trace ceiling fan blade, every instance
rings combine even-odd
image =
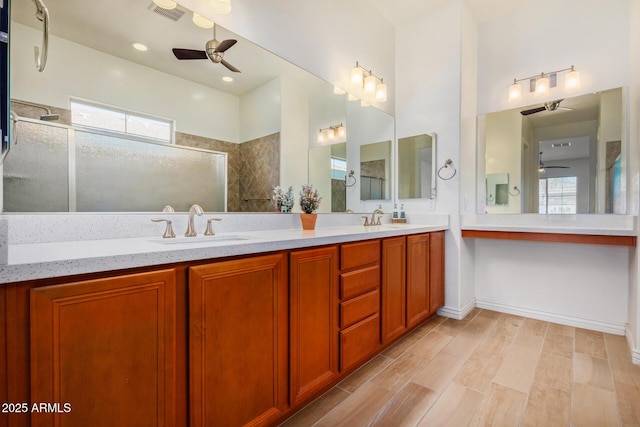
[[[217,52],[224,52],[228,49],[230,48],[237,43],[237,40],[231,39],[226,39],[228,40],[223,40],[217,47],[215,50]]]
[[[223,65],[228,69],[233,72],[237,72],[239,73],[240,71],[232,65],[228,63],[228,62],[223,59],[219,62]]]
[[[186,49],[174,48],[172,50],[176,58],[180,60],[208,59],[206,52],[201,50]]]
[[[530,115],[536,113],[547,110],[548,109],[544,106],[540,106],[542,107],[539,107],[527,110],[521,111],[521,115],[526,116],[526,115]]]

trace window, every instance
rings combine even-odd
[[[331,157],[331,175],[332,179],[337,179],[344,180],[346,177],[347,164],[346,160],[336,157]]]
[[[72,124],[75,125],[108,131],[140,138],[172,143],[174,131],[174,121],[169,119],[161,118],[125,110],[110,106],[88,101],[76,99],[71,99],[71,106]]]
[[[577,211],[577,176],[569,177],[545,178],[539,179],[539,213],[544,214],[575,214]]]

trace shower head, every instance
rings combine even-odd
[[[57,120],[61,117],[60,116],[59,114],[45,114],[47,115],[42,115],[40,116],[40,120],[47,121],[52,121]]]

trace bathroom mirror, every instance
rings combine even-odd
[[[600,214],[626,214],[627,153],[626,108],[626,88],[618,88],[520,108],[478,116],[478,160],[479,182],[488,183],[478,187],[484,194],[486,213]],[[493,188],[489,183],[497,182],[495,177],[508,175],[508,209],[495,209],[501,204],[489,199]]]
[[[391,187],[390,170],[391,172],[391,140],[370,144],[365,144],[360,146],[360,200],[386,200],[390,199]]]
[[[504,205],[508,205],[509,199],[508,187],[509,183],[509,178],[507,173],[494,173],[490,174],[487,174],[486,183],[486,201],[487,206]]]
[[[436,157],[436,138],[435,134],[422,134],[398,139],[398,196],[400,199],[421,198],[435,198],[436,190],[436,170],[434,166]]]
[[[347,102],[346,97],[333,94],[333,86],[222,27],[217,27],[216,40],[234,39],[238,42],[225,52],[224,59],[242,72],[237,73],[208,60],[177,60],[171,48],[203,50],[206,42],[213,38],[213,30],[198,27],[191,21],[191,12],[180,6],[172,11],[162,10],[145,0],[46,0],[52,21],[49,45],[49,61],[44,73],[35,73],[33,63],[33,46],[42,43],[41,23],[34,16],[34,5],[29,1],[14,2],[12,10],[11,100],[34,102],[37,107],[11,104],[18,115],[34,119],[57,116],[57,120],[44,123],[36,133],[51,133],[49,125],[71,126],[70,98],[84,100],[142,115],[152,119],[165,119],[174,126],[175,137],[167,143],[226,155],[225,205],[227,211],[256,212],[274,211],[270,190],[276,185],[289,186],[288,182],[280,182],[280,170],[300,161],[299,153],[292,153],[285,145],[309,143],[295,135],[295,141],[281,140],[282,127],[289,123],[308,123],[310,137],[321,127],[335,124],[333,120],[346,121]],[[289,111],[283,119],[282,96],[305,96],[309,111]],[[359,106],[358,119],[351,118],[350,131],[356,136],[358,126],[366,126],[368,121],[359,119],[370,114],[377,121],[377,108]],[[114,205],[97,208],[101,211],[137,211],[150,209],[137,206]],[[133,41],[147,44],[147,51],[134,50]],[[368,141],[394,139],[385,133]],[[19,170],[8,179],[25,176]],[[79,204],[74,207],[70,203],[69,210],[82,209]],[[214,197],[219,207],[220,190]],[[26,207],[17,211],[38,211]],[[393,116],[385,115],[393,126]],[[194,200],[206,205],[195,195]],[[234,81],[223,81],[230,76]],[[93,189],[97,195],[99,186]]]

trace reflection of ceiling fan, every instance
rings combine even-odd
[[[553,166],[555,165],[549,166],[545,166],[542,160],[542,156],[543,152],[541,150],[539,158],[539,173],[544,174],[546,170],[546,169],[550,169],[555,168],[560,169],[571,168],[568,166]]]
[[[544,111],[555,111],[559,109],[564,110],[573,110],[572,108],[560,107],[560,103],[564,100],[560,99],[561,100],[552,101],[544,103],[543,106],[521,111],[521,114],[524,116]]]
[[[216,26],[214,23],[213,30],[213,39],[208,41],[205,46],[205,50],[199,50],[176,48],[171,49],[178,60],[210,59],[214,63],[220,63],[233,72],[241,72],[238,69],[223,59],[225,51],[232,47],[238,41],[234,39],[229,39],[219,42],[216,38]]]

